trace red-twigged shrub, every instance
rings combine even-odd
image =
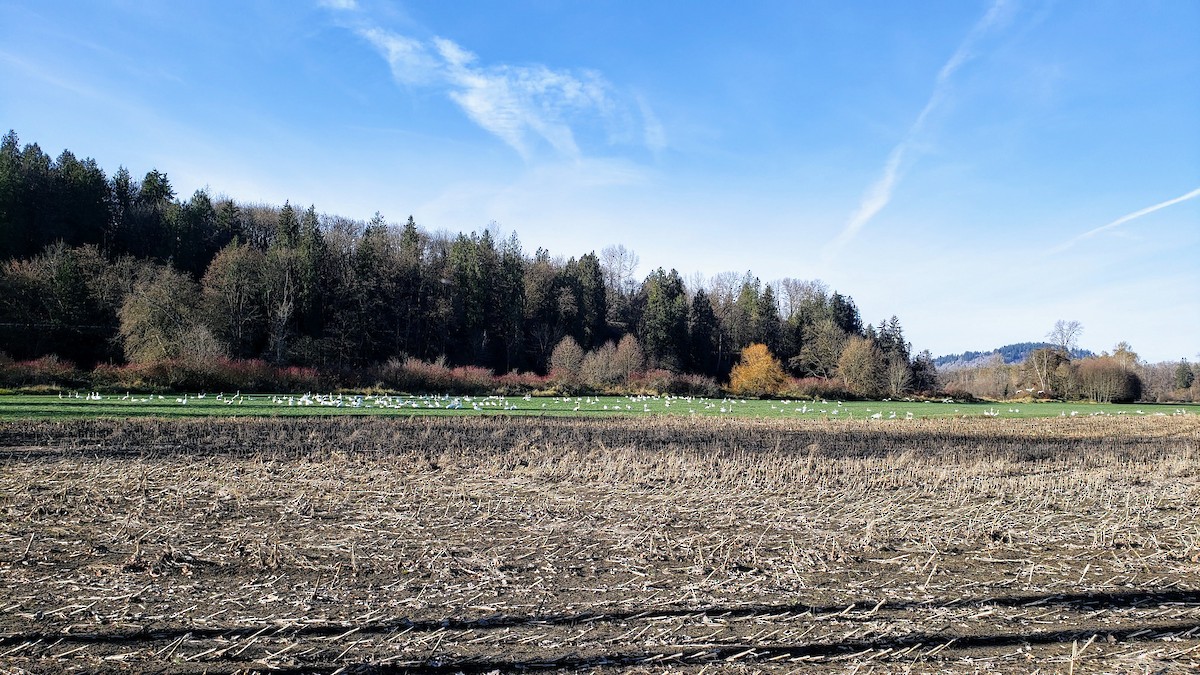
[[[331,388],[326,380],[316,369],[308,367],[290,366],[289,367],[277,369],[276,380],[280,386],[275,390],[282,392],[319,391]]]
[[[414,393],[442,393],[447,391],[450,383],[450,369],[441,358],[436,362],[425,362],[415,358],[409,357],[402,359],[394,358],[379,367],[378,378],[383,386],[392,390]]]
[[[450,392],[466,394],[484,394],[493,392],[497,387],[496,377],[491,369],[475,366],[462,366],[451,369],[451,385]]]
[[[131,386],[133,379],[130,374],[130,366],[123,366],[112,364],[97,364],[91,374],[93,388],[103,391],[134,390],[145,391],[146,387],[135,387]]]
[[[523,394],[541,390],[549,386],[550,378],[532,373],[522,373],[515,371],[495,377],[496,394],[506,395]]]
[[[641,392],[656,394],[689,395],[707,397],[715,397],[720,395],[720,388],[714,379],[703,375],[675,373],[664,369],[652,369],[647,371],[634,374],[631,379],[632,390]]]
[[[100,365],[92,372],[92,381],[97,388],[114,391],[126,390],[139,391],[152,391],[159,390],[204,392],[210,391],[280,392],[319,391],[332,383],[324,382],[318,372],[310,368],[294,367],[277,367],[258,359],[248,360],[220,358],[202,360],[174,359],[121,366]]]
[[[809,377],[790,380],[782,395],[791,398],[818,400],[822,399],[849,400],[856,398],[855,394],[845,387],[843,383],[837,380],[818,377]]]
[[[378,369],[378,379],[383,386],[391,390],[415,393],[428,393],[483,394],[495,391],[500,385],[491,370],[476,366],[448,367],[443,358],[431,363],[410,357],[403,360],[392,359]]]
[[[131,364],[120,366],[98,366],[92,373],[93,384],[97,389],[113,391],[125,390],[130,391],[207,391],[208,385],[192,374],[192,369],[178,360],[162,360],[152,362]]]
[[[86,387],[88,383],[84,376],[73,363],[53,355],[49,355],[28,361],[14,362],[6,356],[0,360],[0,386],[9,388],[43,386],[56,386],[66,388],[79,388]]]

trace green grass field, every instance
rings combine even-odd
[[[437,396],[382,396],[267,394],[236,395],[191,393],[167,395],[38,395],[0,395],[0,420],[149,417],[368,415],[552,415],[588,417],[633,415],[722,416],[793,419],[852,419],[903,420],[917,418],[990,417],[1008,418],[1069,417],[1096,415],[1163,416],[1200,413],[1200,405],[1104,404],[1043,402],[981,403],[894,401],[851,402],[732,399],[710,399],[690,397],[601,396],[559,397]]]

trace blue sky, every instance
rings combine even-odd
[[[1192,0],[829,2],[557,1],[378,2],[369,0],[195,2],[0,0],[0,124],[55,156],[64,148],[95,159],[110,173],[123,164],[138,176],[155,167],[167,173],[183,197],[201,187],[248,202],[313,204],[323,212],[365,219],[378,210],[397,223],[412,215],[427,230],[471,231],[495,222],[527,246],[575,256],[619,242],[640,255],[642,275],[661,265],[689,275],[751,270],[763,279],[818,278],[854,297],[868,323],[897,314],[915,347],[939,354],[1043,338],[1058,318],[1083,323],[1082,345],[1099,352],[1124,339],[1150,361],[1200,357],[1200,4]]]

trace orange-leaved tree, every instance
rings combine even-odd
[[[733,394],[759,397],[774,395],[782,391],[787,383],[787,377],[780,362],[764,344],[753,343],[742,350],[740,361],[732,370],[730,377],[730,389]]]

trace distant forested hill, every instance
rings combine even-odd
[[[1000,356],[1005,364],[1023,363],[1034,350],[1054,346],[1045,342],[1024,342],[1004,346],[986,352],[974,351],[968,351],[963,353],[940,356],[934,359],[934,363],[939,370],[949,370],[982,365],[992,359],[996,354]],[[1092,351],[1081,349],[1074,349],[1072,353],[1072,358],[1082,358],[1095,355]]]

